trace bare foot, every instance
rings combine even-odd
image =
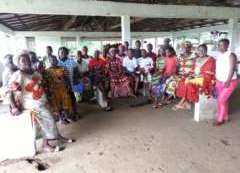
[[[174,111],[181,110],[187,109],[183,106],[178,104],[176,105],[172,108]]]
[[[220,126],[224,124],[224,121],[220,122],[216,121],[213,123],[213,126],[217,126],[215,127]]]

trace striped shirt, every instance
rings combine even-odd
[[[67,70],[69,79],[71,83],[72,87],[73,85],[74,69],[77,68],[77,62],[75,61],[71,58],[67,58],[65,61],[59,60],[59,61],[58,65],[65,68]]]

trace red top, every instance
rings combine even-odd
[[[149,52],[148,51],[147,56],[152,58],[153,62],[156,62],[157,56],[154,52]]]
[[[176,56],[171,56],[173,57],[166,57],[164,58],[165,62],[165,66],[163,71],[163,75],[166,76],[170,76],[176,73],[177,69],[177,61]]]
[[[100,58],[98,59],[91,59],[89,62],[88,67],[90,71],[102,69],[105,69],[106,63],[106,61]]]
[[[213,83],[215,79],[216,62],[214,58],[210,57],[201,68],[201,73],[200,71],[201,76],[205,79],[204,80],[202,88],[202,91],[207,95],[211,95],[212,88],[214,87],[213,84]]]

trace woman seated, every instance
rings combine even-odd
[[[166,104],[170,104],[171,102],[175,97],[175,92],[176,84],[178,79],[176,75],[177,67],[177,62],[176,53],[173,47],[167,47],[165,51],[166,52],[165,63],[164,69],[163,72],[163,77],[165,80],[166,85],[165,92],[164,103]]]
[[[91,82],[93,86],[94,92],[95,90],[97,100],[99,105],[106,111],[110,111],[111,109],[111,108],[108,104],[107,98],[106,95],[107,95],[106,92],[107,92],[105,86],[106,86],[105,83],[107,79],[105,72],[106,62],[106,61],[100,58],[100,52],[101,51],[97,50],[94,53],[94,57],[89,61],[89,65],[88,65]]]
[[[134,96],[132,89],[131,89],[129,80],[127,76],[123,73],[123,69],[122,64],[120,59],[116,57],[116,50],[115,48],[111,48],[109,51],[109,60],[108,58],[106,69],[108,74],[110,78],[110,96],[111,98],[115,97],[115,98],[119,97]]]
[[[131,86],[134,90],[135,95],[136,94],[138,89],[139,81],[139,77],[136,73],[137,68],[138,66],[136,58],[134,56],[134,50],[132,49],[128,49],[127,54],[129,55],[127,56],[123,59],[123,64],[124,72],[129,78]]]
[[[66,70],[62,67],[58,66],[58,61],[57,59],[54,55],[53,57],[49,57],[50,67],[45,70],[43,74],[43,79],[45,87],[45,91],[46,91],[49,104],[53,113],[58,117],[59,117],[62,124],[68,124],[69,122],[68,118],[72,113],[73,115],[73,105],[70,93],[71,91],[70,84],[66,84],[69,83],[67,74]]]
[[[83,101],[90,100],[93,96],[93,92],[90,79],[89,78],[89,71],[87,62],[84,60],[82,55],[81,51],[78,51],[76,56],[77,68],[74,69],[74,85],[77,85],[76,89],[74,92],[75,97],[77,102],[79,103]]]
[[[177,109],[188,109],[192,108],[190,103],[198,102],[199,96],[199,94],[204,94],[208,96],[210,96],[213,88],[214,87],[215,71],[215,63],[216,65],[214,58],[211,57],[207,55],[207,47],[204,43],[198,47],[197,52],[197,57],[193,67],[193,72],[191,76],[186,77],[184,81],[183,81],[178,85],[178,89],[177,96],[182,98],[180,102],[174,107],[175,111]]]
[[[175,79],[177,67],[177,63],[175,50],[171,47],[167,47],[165,50],[164,67],[161,74],[161,78],[158,87],[158,91],[155,90],[155,92],[159,94],[162,98],[162,102],[163,101],[167,103],[172,99],[170,98],[174,97],[174,92],[171,92],[174,86]],[[156,108],[162,105],[162,103],[157,102],[154,107]],[[166,99],[165,97],[166,95]]]
[[[42,87],[42,79],[41,75],[33,70],[31,66],[31,62],[28,54],[21,54],[18,59],[18,63],[19,71],[15,72],[12,76],[10,80],[10,87],[11,85],[10,92],[11,92],[10,97],[11,107],[10,105],[11,114],[15,116],[17,115],[21,115],[22,111],[27,110],[31,111],[33,116],[32,118],[33,124],[39,127],[34,129],[40,129],[41,134],[43,138],[43,147],[44,151],[55,152],[60,150],[60,146],[54,146],[49,143],[49,141],[54,140],[58,140],[69,143],[74,141],[73,140],[62,137],[59,132],[54,119],[52,115],[49,110],[49,105],[47,101],[45,93]],[[36,137],[39,135],[35,135]]]

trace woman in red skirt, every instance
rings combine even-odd
[[[175,105],[174,109],[190,109],[191,105],[190,103],[198,102],[199,96],[199,94],[204,94],[211,97],[211,93],[214,86],[215,72],[215,65],[216,67],[215,59],[207,55],[207,47],[204,43],[198,47],[197,52],[197,57],[194,63],[192,72],[191,73],[188,77],[183,80],[180,81],[177,88],[176,93],[177,96],[182,98],[180,102],[176,105]]]

